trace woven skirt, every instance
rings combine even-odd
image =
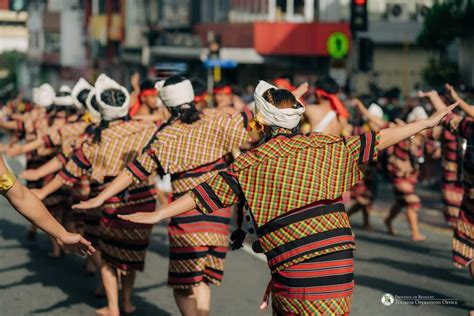
[[[168,232],[170,244],[170,256],[168,285],[173,288],[180,289],[192,288],[201,282],[205,282],[220,285],[223,278],[225,258],[227,253],[228,247],[229,224],[231,213],[231,208],[224,208],[210,215],[204,215],[197,210],[193,210],[184,214],[172,218],[168,226]]]
[[[153,212],[156,207],[156,203],[155,188],[153,184],[146,183],[137,185],[130,188],[124,192],[106,201],[102,210],[102,215],[100,221],[100,237],[99,248],[101,252],[102,258],[107,264],[123,272],[132,271],[143,271],[145,258],[153,225],[140,224],[124,221],[117,217],[118,214],[133,214],[139,212]]]
[[[392,181],[395,197],[398,203],[411,209],[418,211],[421,207],[421,201],[420,197],[416,194],[415,189],[416,191],[416,185],[418,181],[418,173],[414,173],[403,177],[393,177]]]
[[[351,308],[354,283],[354,262],[352,250],[346,250],[313,258],[291,266],[281,271],[275,272],[272,276],[271,286],[273,311],[277,315],[342,315],[349,314]]]
[[[458,267],[464,267],[471,263],[474,259],[474,199],[469,198],[469,196],[465,195],[462,201],[458,218],[457,219],[452,242],[452,248],[453,252],[452,256],[454,265]]]

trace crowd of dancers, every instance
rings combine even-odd
[[[245,241],[247,231],[256,236],[253,249],[266,255],[271,277],[261,308],[271,303],[275,315],[348,315],[351,309],[354,284],[353,254],[355,243],[349,216],[362,211],[365,228],[370,228],[370,214],[377,190],[377,175],[385,166],[393,185],[395,200],[385,221],[388,232],[394,235],[393,221],[405,207],[413,241],[423,241],[425,237],[418,228],[418,215],[422,202],[416,192],[421,160],[425,153],[442,153],[442,189],[445,217],[454,230],[452,245],[453,261],[458,267],[468,267],[474,280],[474,231],[473,126],[474,108],[464,101],[452,86],[446,85],[446,96],[434,91],[418,92],[405,116],[387,118],[387,109],[365,96],[341,101],[339,85],[327,75],[316,80],[314,92],[306,82],[295,88],[285,77],[259,82],[250,98],[238,97],[227,83],[216,83],[211,96],[202,82],[176,75],[155,83],[132,75],[131,91],[105,74],[100,74],[93,84],[82,78],[71,88],[62,85],[57,92],[47,83],[33,89],[31,105],[17,97],[3,107],[0,128],[10,136],[0,149],[8,156],[26,155],[26,169],[19,174],[30,190],[21,185],[2,162],[0,166],[0,190],[17,210],[33,222],[27,236],[34,240],[37,226],[51,235],[51,257],[60,257],[63,251],[87,253],[86,270],[100,271],[101,281],[95,292],[107,298],[107,306],[95,310],[98,315],[132,314],[136,310],[132,300],[136,271],[143,271],[153,224],[168,219],[169,251],[168,284],[172,289],[177,306],[183,315],[209,315],[212,285],[220,285],[223,280],[227,248],[239,249]],[[426,100],[431,108],[431,117],[419,100]],[[237,220],[237,229],[231,233],[233,213]]]

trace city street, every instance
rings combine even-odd
[[[357,214],[352,220],[357,241],[356,262],[356,286],[352,315],[468,315],[468,310],[474,308],[471,281],[466,270],[458,270],[452,266],[450,258],[450,231],[435,224],[422,224],[422,230],[429,240],[421,244],[410,242],[404,215],[396,222],[400,237],[385,235],[382,222],[385,211],[391,200],[390,187],[383,184],[372,219],[374,230],[370,232],[361,230],[361,215]],[[105,304],[105,299],[98,299],[92,294],[99,279],[85,276],[81,258],[69,255],[59,260],[48,258],[49,243],[45,234],[40,234],[36,242],[26,241],[27,224],[2,198],[0,218],[0,303],[2,307],[2,315],[94,315],[94,309]],[[261,314],[258,308],[269,278],[265,262],[244,250],[229,252],[223,286],[214,289],[211,315],[271,315],[270,311]],[[158,225],[154,230],[144,272],[138,275],[135,296],[137,315],[179,315],[170,289],[166,286],[167,266],[167,237],[165,225]],[[383,306],[380,299],[385,292],[397,296],[421,296],[426,299],[437,300],[458,300],[452,304],[440,305],[436,304],[408,305],[397,301],[391,306]],[[439,211],[423,210],[423,222],[442,222]],[[435,199],[427,203],[440,205]]]

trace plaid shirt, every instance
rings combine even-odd
[[[448,129],[452,133],[466,139],[467,140],[467,144],[463,162],[463,186],[465,190],[465,194],[474,200],[474,147],[473,143],[474,137],[474,120],[470,118],[463,118],[458,115],[451,114],[446,117],[443,123],[444,127]]]
[[[76,141],[83,135],[89,125],[88,123],[82,121],[70,123],[60,128],[50,128],[48,134],[42,137],[43,142],[46,148],[52,148],[61,146],[62,155],[66,157],[71,156],[74,150]]]
[[[128,170],[133,179],[137,182],[147,178],[152,173],[156,171],[159,175],[171,174],[173,191],[176,194],[188,191],[217,173],[218,170],[226,167],[223,157],[234,149],[240,147],[248,141],[248,133],[246,129],[248,120],[247,114],[237,113],[231,116],[214,111],[203,113],[201,119],[192,124],[187,124],[177,121],[166,127],[157,133],[150,144],[144,151],[144,153],[128,166]]]
[[[156,127],[154,124],[134,121],[127,122],[122,120],[118,120],[110,123],[109,127],[103,130],[101,136],[101,141],[97,143],[93,142],[92,137],[89,137],[75,153],[73,157],[68,161],[65,167],[59,174],[64,184],[71,186],[77,183],[83,176],[87,175],[91,182],[104,183],[107,177],[115,177],[125,168],[126,164],[135,159],[150,140],[156,131]]]
[[[278,271],[309,258],[336,251],[355,248],[349,221],[340,197],[363,177],[359,166],[376,160],[378,155],[378,133],[372,132],[346,138],[318,133],[307,135],[278,135],[265,144],[238,157],[232,166],[226,171],[220,173],[191,191],[191,195],[202,212],[209,213],[226,206],[246,201],[252,213],[260,243],[267,257],[268,263],[272,271]]]

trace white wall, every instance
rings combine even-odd
[[[79,68],[84,67],[86,63],[85,41],[84,14],[82,10],[72,10],[70,6],[66,7],[61,11],[60,22],[60,46],[61,50],[60,55],[60,62],[62,66]],[[77,0],[67,0],[72,4]]]

